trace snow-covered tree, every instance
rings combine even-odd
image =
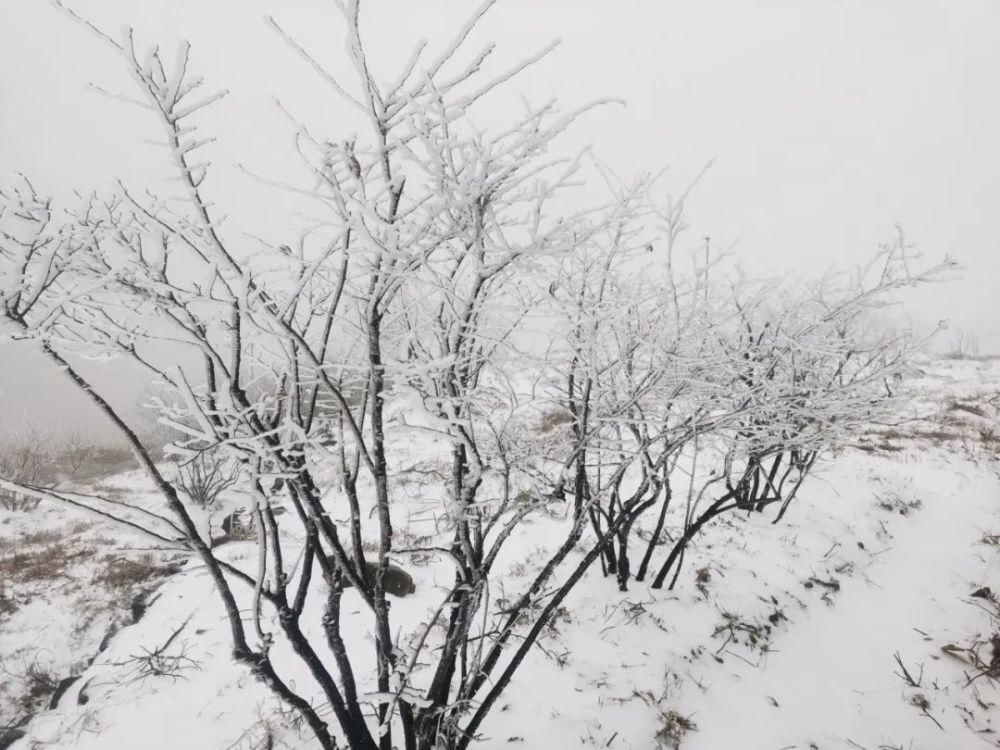
[[[872,417],[879,380],[910,349],[858,335],[853,322],[892,289],[927,278],[897,271],[906,254],[891,253],[880,280],[844,291],[819,288],[790,302],[746,284],[729,295],[711,257],[698,261],[688,275],[674,270],[671,252],[682,222],[676,206],[657,212],[651,175],[622,183],[587,153],[553,157],[558,138],[584,111],[528,106],[507,124],[481,131],[469,120],[473,105],[538,60],[545,50],[488,79],[484,69],[492,44],[461,62],[467,37],[493,3],[484,2],[435,58],[421,44],[389,83],[374,78],[362,39],[359,0],[342,0],[340,6],[354,84],[338,82],[274,21],[272,26],[368,126],[363,135],[319,134],[296,124],[296,146],[314,182],[298,190],[322,216],[316,225],[265,247],[222,225],[211,203],[211,164],[198,156],[212,140],[199,131],[196,115],[223,95],[203,92],[186,46],[169,60],[155,47],[140,52],[130,30],[116,38],[90,26],[130,69],[142,105],[161,130],[182,191],[162,196],[125,186],[59,207],[24,178],[1,193],[0,272],[3,317],[13,337],[31,340],[116,426],[164,501],[162,512],[3,477],[0,488],[74,504],[115,518],[198,558],[211,576],[226,615],[234,656],[300,716],[323,748],[466,748],[567,594],[598,559],[623,588],[630,577],[629,545],[637,518],[659,507],[657,534],[673,496],[674,474],[684,457],[715,451],[726,497],[701,511],[691,495],[683,541],[721,509],[790,502],[799,481],[830,436]],[[257,566],[245,571],[214,549],[188,472],[208,455],[251,511],[257,536]],[[74,354],[121,357],[140,367],[157,387],[148,404],[175,437],[163,462],[124,415],[74,365]],[[566,514],[561,530],[524,590],[498,596],[498,560],[532,513]],[[426,618],[394,616],[389,596],[410,591],[404,568],[411,555],[436,555],[455,573]],[[585,171],[609,198],[572,213],[561,199]],[[409,519],[411,488],[435,508],[429,523]],[[351,587],[363,613],[345,614],[341,603]],[[287,674],[305,668],[312,684],[292,683]],[[655,586],[669,573],[683,546],[662,565]],[[652,542],[638,567],[640,579],[651,568]]]

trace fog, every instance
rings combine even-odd
[[[588,115],[567,135],[567,149],[590,144],[621,175],[667,167],[663,190],[681,190],[710,160],[714,162],[689,204],[693,229],[687,240],[732,249],[741,263],[758,272],[811,274],[864,261],[899,223],[930,259],[951,253],[966,267],[963,279],[913,295],[909,314],[918,326],[950,321],[940,347],[960,332],[975,336],[984,352],[1000,348],[995,299],[1000,280],[1000,232],[994,218],[1000,201],[1000,4],[985,0],[956,2],[840,1],[743,3],[735,0],[631,2],[500,0],[471,41],[469,54],[490,39],[498,43],[492,66],[497,72],[559,37],[559,47],[474,116],[484,129],[506,122],[523,95],[537,104],[555,96],[567,110],[601,97],[621,97],[628,106],[606,106]],[[220,138],[210,149],[214,170],[206,186],[233,237],[282,241],[302,206],[238,168],[279,180],[300,181],[305,177],[291,144],[292,126],[274,100],[331,141],[361,128],[340,100],[262,19],[269,13],[347,84],[341,21],[334,3],[305,0],[276,4],[257,1],[93,0],[69,4],[113,34],[123,24],[135,25],[139,44],[161,42],[167,59],[181,37],[192,41],[194,66],[210,89],[227,88],[231,94],[200,119],[206,131]],[[0,3],[0,163],[5,181],[22,171],[42,190],[60,195],[112,185],[113,180],[170,190],[168,154],[152,143],[161,134],[151,114],[93,92],[87,83],[127,94],[132,81],[110,47],[48,3]],[[363,3],[363,24],[378,76],[389,77],[419,38],[443,39],[461,24],[471,5],[441,0],[408,3],[380,0]],[[86,405],[49,366],[18,345],[0,346],[0,395],[7,413],[61,422],[90,419]],[[117,383],[121,403],[136,403],[142,386],[113,365],[92,365],[101,383]]]

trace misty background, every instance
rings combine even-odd
[[[567,150],[592,144],[597,154],[622,176],[667,168],[662,191],[680,193],[711,160],[715,161],[687,204],[692,227],[684,242],[732,250],[739,262],[757,274],[817,275],[830,267],[864,263],[898,223],[931,261],[951,253],[965,266],[963,278],[909,296],[907,313],[913,324],[927,328],[949,321],[936,346],[948,350],[959,335],[974,338],[983,354],[1000,349],[995,297],[1000,281],[1000,229],[995,218],[1000,201],[1000,4],[991,0],[775,1],[751,4],[730,0],[610,3],[596,0],[500,0],[468,43],[465,59],[489,41],[498,43],[490,65],[497,73],[559,38],[562,44],[473,115],[484,130],[509,122],[526,98],[537,105],[555,97],[566,111],[603,97],[623,98],[628,106],[604,106],[579,121],[563,140]],[[230,94],[199,117],[203,133],[220,139],[206,150],[214,168],[205,184],[228,235],[247,244],[291,242],[309,210],[300,200],[247,173],[302,185],[310,184],[293,146],[293,125],[282,107],[320,136],[341,141],[361,129],[352,112],[263,19],[270,14],[348,88],[354,82],[345,57],[341,16],[330,0],[271,3],[258,0],[91,0],[67,4],[115,36],[124,24],[135,26],[138,47],[158,41],[168,65],[181,38],[192,42],[192,67],[206,79],[205,92],[226,88]],[[131,188],[171,192],[169,154],[151,142],[162,135],[152,114],[94,92],[87,83],[132,96],[132,82],[114,49],[48,3],[5,0],[0,5],[0,169],[5,183],[23,171],[41,192],[69,198],[74,190],[110,189],[118,178]],[[475,6],[455,0],[370,0],[362,6],[362,27],[378,78],[389,78],[408,57],[417,39],[449,39]],[[13,419],[0,434],[27,417],[61,427],[92,421],[89,407],[54,368],[21,345],[0,345],[0,400]],[[103,384],[115,384],[117,404],[133,410],[142,399],[143,383],[116,363],[88,363],[83,370]]]

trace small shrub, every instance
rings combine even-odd
[[[94,440],[90,435],[78,430],[73,430],[65,439],[59,450],[60,462],[69,469],[70,475],[74,477],[83,470],[92,465],[95,449]]]
[[[53,455],[45,448],[49,440],[39,429],[29,425],[20,433],[10,438],[0,446],[0,477],[16,483],[44,486],[55,484],[58,479],[57,467]],[[31,511],[39,505],[39,499],[27,494],[0,488],[0,507],[10,511]]]
[[[711,570],[706,566],[697,570],[695,574],[695,583],[696,587],[703,596],[707,598],[708,594],[707,586],[711,580]]]
[[[20,543],[24,545],[31,546],[45,544],[51,544],[60,541],[62,537],[59,532],[52,530],[40,530],[42,531],[32,532],[26,534],[20,538]]]
[[[547,631],[553,635],[559,635],[559,624],[565,624],[572,623],[573,619],[572,615],[568,608],[564,606],[560,606],[553,611],[548,622],[546,624]]]
[[[692,731],[697,731],[697,725],[688,718],[675,711],[671,710],[661,714],[661,726],[656,735],[658,746],[670,750],[678,750],[685,736]]]
[[[248,541],[256,539],[257,534],[256,521],[252,514],[247,513],[245,509],[241,508],[235,511],[224,518],[221,525],[224,533],[223,541],[227,542],[232,541]]]
[[[239,481],[240,471],[237,465],[228,466],[222,457],[206,453],[201,453],[192,460],[180,467],[177,477],[177,486],[199,507],[209,509],[217,506],[221,493],[232,487]]]
[[[28,664],[19,672],[8,672],[9,676],[21,685],[19,693],[14,699],[14,707],[19,713],[30,715],[45,707],[49,698],[57,689],[59,682],[58,678],[39,663],[37,659]]]

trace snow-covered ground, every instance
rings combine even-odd
[[[975,676],[994,659],[990,638],[1000,630],[994,591],[1000,591],[1000,481],[995,458],[1000,448],[1000,362],[929,362],[910,423],[857,438],[859,445],[823,462],[779,526],[765,514],[721,518],[695,543],[675,592],[655,591],[635,581],[623,594],[593,567],[482,728],[482,748],[596,747],[616,750],[681,747],[685,750],[942,749],[1000,747],[1000,737],[992,731],[1000,691],[988,676]],[[78,517],[66,509],[44,505],[32,513],[0,516],[3,561],[30,548],[29,533],[55,533],[73,553],[55,581],[5,581],[0,591],[19,602],[15,612],[0,615],[0,657],[5,665],[37,658],[57,677],[82,672],[53,709],[37,713],[14,748],[166,749],[310,747],[306,733],[297,734],[269,693],[231,660],[223,617],[206,574],[193,563],[163,581],[143,618],[113,634],[99,654],[97,646],[113,620],[125,623],[132,597],[148,580],[99,601],[88,598],[95,587],[80,584],[135,542],[102,521]],[[399,621],[418,620],[438,604],[449,575],[447,563],[430,562],[412,569],[417,595],[392,601]],[[515,591],[532,570],[532,560],[545,554],[546,529],[562,521],[542,516],[508,552],[504,583]],[[0,722],[15,716],[7,707],[25,685],[2,673]],[[222,548],[234,564],[253,564],[253,544],[235,542]],[[345,629],[353,640],[364,642],[364,631],[349,632],[360,601],[348,590],[344,600]],[[133,475],[114,479],[123,491],[140,492],[141,480]]]
[[[34,712],[50,704],[64,679],[80,674],[119,629],[130,625],[142,614],[147,601],[162,580],[180,568],[182,561],[176,555],[149,549],[146,539],[97,517],[76,512],[59,505],[43,503],[33,510],[21,512],[0,511],[0,730],[15,725]],[[123,475],[99,483],[98,488],[106,497],[136,499],[136,475]]]

